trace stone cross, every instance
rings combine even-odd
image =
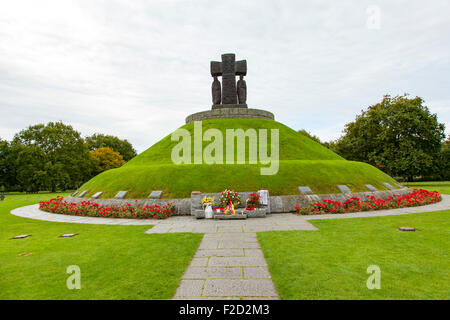
[[[211,61],[211,74],[213,77],[222,76],[222,95],[221,100],[223,105],[235,105],[238,103],[237,94],[236,79],[236,75],[241,76],[245,76],[247,72],[247,64],[246,60],[235,61],[235,54],[222,54],[222,62]],[[216,96],[213,100],[218,100]]]

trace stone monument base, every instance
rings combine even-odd
[[[248,108],[247,104],[219,104],[215,105],[212,105],[212,110],[228,108]]]
[[[234,108],[226,107],[222,107],[211,110],[195,113],[190,115],[186,118],[186,123],[211,119],[237,118],[260,118],[274,120],[274,116],[271,112],[263,110],[244,107],[232,107]],[[215,105],[218,106],[224,106],[222,105]],[[244,106],[242,105],[235,105],[238,106]]]

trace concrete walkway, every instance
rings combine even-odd
[[[184,274],[173,299],[194,299],[198,300],[209,299],[278,299],[278,295],[275,289],[265,260],[254,232],[244,232],[218,232],[205,234],[201,243],[191,263]]]

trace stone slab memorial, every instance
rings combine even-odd
[[[93,195],[92,196],[91,198],[93,199],[96,199],[100,197],[101,196],[103,192],[97,192]]]
[[[370,184],[367,184],[364,186],[368,189],[366,190],[373,191],[377,191],[377,189],[375,187]]]
[[[159,190],[155,190],[157,191],[152,191],[149,196],[149,199],[160,199],[162,195],[163,191]]]
[[[299,186],[298,189],[301,194],[306,195],[312,195],[314,194],[310,188],[309,186]]]
[[[84,190],[86,191],[81,192],[78,197],[81,198],[85,195],[87,194],[88,190]]]
[[[337,188],[344,194],[351,194],[352,192],[347,185],[337,185]]]
[[[212,105],[195,111],[186,118],[186,124],[183,129],[188,131],[190,136],[200,134],[204,142],[208,141],[203,134],[211,129],[219,135],[218,131],[227,137],[228,132],[235,134],[230,139],[237,139],[236,148],[242,145],[247,151],[247,140],[260,147],[262,139],[274,146],[272,137],[281,143],[277,159],[280,160],[278,173],[261,177],[263,162],[255,164],[245,159],[244,164],[249,167],[227,165],[226,170],[216,170],[214,166],[196,160],[199,151],[194,142],[193,148],[182,148],[188,159],[194,157],[194,167],[178,166],[174,161],[165,163],[170,170],[170,178],[165,170],[161,170],[158,157],[148,157],[143,154],[159,154],[163,160],[173,159],[173,150],[180,146],[180,142],[169,138],[165,140],[164,150],[158,149],[161,145],[157,143],[122,167],[94,177],[77,190],[86,190],[65,198],[69,201],[79,203],[86,200],[85,195],[99,192],[100,187],[105,194],[116,194],[113,199],[100,198],[94,201],[103,206],[120,206],[128,203],[132,206],[163,206],[170,203],[175,206],[174,215],[190,215],[200,219],[206,217],[201,201],[204,196],[213,196],[217,205],[223,188],[230,188],[238,192],[241,197],[241,204],[235,209],[248,217],[262,217],[274,213],[294,212],[296,206],[305,207],[327,200],[343,202],[353,195],[362,199],[369,195],[384,199],[395,194],[400,195],[411,192],[408,188],[401,187],[397,189],[386,183],[387,190],[378,191],[373,185],[382,185],[383,181],[392,181],[386,174],[367,164],[362,167],[358,162],[345,160],[330,150],[324,152],[320,144],[276,121],[273,113],[256,106],[248,105],[247,75],[249,66],[246,60],[232,53],[224,53],[215,61],[209,61],[209,73],[203,74],[206,79],[212,76],[211,95]],[[247,211],[246,201],[252,192],[260,192],[261,207]],[[148,190],[153,190],[150,195],[142,190],[140,176],[149,180]],[[339,181],[335,181],[331,168],[336,169],[345,168]],[[358,189],[365,186],[369,192],[352,192],[348,186]],[[186,188],[177,188],[186,184],[186,174],[190,174],[191,185]],[[314,179],[306,176],[315,171],[320,181],[315,184]],[[336,187],[336,183],[341,183],[333,194],[320,194]],[[291,146],[296,150],[304,150],[299,153],[285,153]],[[265,81],[270,82],[272,75],[263,74],[264,79],[257,82]],[[151,181],[161,181],[160,184],[152,186]],[[256,138],[249,139],[253,132],[257,132]],[[122,186],[112,183],[119,180],[123,182]],[[167,198],[172,194],[177,194],[179,198]],[[206,190],[188,192],[202,187]],[[131,194],[136,199],[124,199]],[[180,163],[192,164],[186,159]],[[266,148],[267,156],[273,151]],[[220,169],[221,163],[219,159],[216,164]],[[261,150],[256,150],[261,160]],[[214,177],[211,182],[207,181],[209,177]],[[240,134],[244,130],[244,140]],[[138,168],[132,166],[139,162]],[[259,101],[264,101],[263,97],[259,97]]]
[[[124,199],[128,193],[128,191],[120,191],[113,197],[116,199]]]
[[[386,182],[382,184],[388,189],[390,190],[394,190],[397,189],[390,184]]]

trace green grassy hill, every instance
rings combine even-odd
[[[225,129],[267,129],[270,139],[270,129],[279,129],[279,169],[276,175],[260,175],[260,168],[269,166],[265,164],[232,164],[184,164],[176,165],[171,161],[172,148],[180,142],[171,140],[171,135],[164,138],[120,168],[103,172],[83,185],[79,190],[88,190],[87,197],[101,190],[104,198],[113,197],[119,190],[129,190],[128,198],[146,198],[152,190],[164,190],[163,198],[189,197],[192,190],[199,190],[205,192],[219,192],[228,187],[238,191],[251,191],[263,188],[269,190],[272,195],[281,195],[298,194],[297,186],[308,185],[316,193],[338,193],[337,184],[346,184],[354,191],[366,191],[364,184],[371,184],[381,190],[385,189],[382,182],[395,182],[392,178],[374,167],[364,163],[348,161],[312,140],[276,121],[263,119],[215,119],[202,122],[203,133],[210,128],[217,128],[223,133],[225,150]],[[190,123],[180,128],[188,130],[194,136],[194,124]],[[203,148],[212,142],[203,141]],[[248,161],[248,142],[245,149]],[[192,140],[191,153],[195,152]]]

